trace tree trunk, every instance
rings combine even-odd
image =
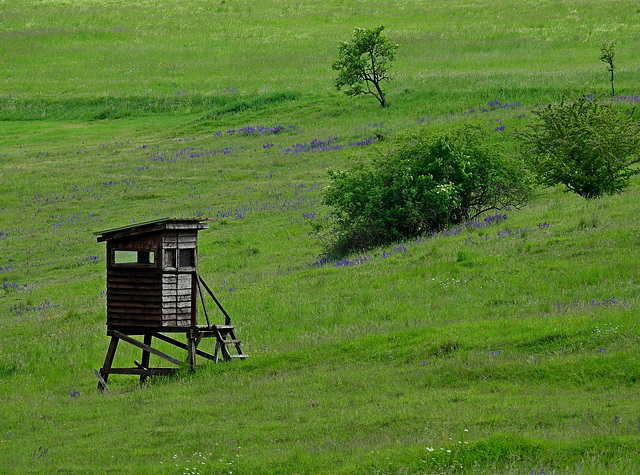
[[[380,87],[378,82],[374,82],[374,85],[376,89],[378,94],[377,98],[383,108],[386,108],[388,105],[384,94]]]
[[[612,97],[616,96],[615,95],[614,86],[614,73],[613,66],[611,66],[611,79]]]

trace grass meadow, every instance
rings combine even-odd
[[[640,181],[637,177],[623,194],[588,201],[557,188],[540,189],[527,207],[500,211],[474,223],[335,260],[324,258],[322,241],[312,234],[313,225],[332,218],[322,199],[330,168],[346,169],[393,148],[395,134],[422,128],[440,129],[471,122],[487,129],[496,143],[515,151],[513,131],[529,123],[532,107],[560,99],[567,90],[605,95],[610,91],[609,73],[598,58],[603,41],[616,40],[616,99],[631,108],[640,95],[640,7],[631,0],[479,0],[289,1],[203,0],[124,2],[120,0],[0,0],[0,472],[5,473],[411,474],[430,473],[544,474],[559,473],[634,473],[640,471],[639,217]],[[105,249],[93,233],[160,217],[207,218],[210,229],[199,233],[199,270],[229,313],[250,359],[228,363],[201,363],[195,372],[151,379],[142,387],[134,376],[111,375],[109,395],[98,391],[93,368],[101,368],[107,350]],[[398,48],[395,80],[386,86],[390,107],[382,110],[372,98],[348,98],[334,89],[332,67],[340,41],[349,39],[354,28],[382,25]],[[115,364],[129,367],[140,351],[121,343]]]

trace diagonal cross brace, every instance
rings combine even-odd
[[[174,345],[182,349],[188,350],[188,345],[181,342],[165,335],[158,333],[154,333],[153,336],[161,340]],[[196,353],[198,356],[202,356],[213,361],[215,356],[211,354],[196,348]]]
[[[113,336],[129,343],[164,359],[172,363],[180,366],[183,362],[150,346],[136,340],[113,329]]]

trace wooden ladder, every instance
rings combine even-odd
[[[214,354],[215,361],[217,362],[220,354],[224,360],[228,361],[236,358],[241,359],[248,358],[249,355],[244,354],[241,345],[242,341],[236,337],[234,325],[213,325],[212,330],[216,338],[216,344]],[[232,353],[230,350],[236,350]]]
[[[217,339],[214,354],[214,359],[217,363],[220,353],[225,361],[237,358],[241,359],[248,358],[249,355],[244,354],[241,345],[242,341],[236,337],[235,330],[235,326],[231,324],[231,319],[223,307],[200,275],[196,274],[197,289],[200,296],[203,310],[208,325],[197,325],[198,336],[196,344],[196,348],[201,338],[212,337]],[[211,324],[205,302],[202,287],[207,291],[225,317],[225,325],[220,325]],[[235,349],[235,353],[230,352],[230,347]]]

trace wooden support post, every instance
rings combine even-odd
[[[196,336],[191,328],[187,334],[188,346],[188,359],[191,371],[195,370],[196,362]]]
[[[99,374],[103,381],[99,381],[98,390],[102,390],[109,389],[105,386],[108,379],[108,371],[111,367],[113,362],[119,339],[115,334],[111,334],[112,338],[106,355],[104,364]]]
[[[150,352],[144,349],[143,348],[141,366],[145,369],[149,367]],[[144,344],[150,347],[152,342],[152,334],[144,334]],[[144,383],[146,381],[147,375],[140,375],[140,383]]]

